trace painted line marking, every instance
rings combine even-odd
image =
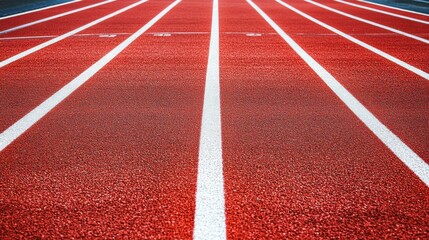
[[[410,34],[390,27],[380,24],[371,21],[349,14],[343,12],[329,7],[311,0],[304,0],[309,3],[325,9],[329,11],[331,11],[349,18],[375,26],[404,36],[420,41],[424,43],[429,44],[429,40]]]
[[[283,2],[279,0],[275,0],[280,4],[289,9],[311,21],[337,34],[345,38],[350,41],[359,45],[392,62],[418,75],[427,80],[429,80],[429,74],[409,64],[390,55],[372,46],[353,37],[337,29],[318,20]]]
[[[286,42],[308,65],[325,83],[346,105],[385,145],[412,171],[429,187],[429,165],[414,152],[382,123],[344,87],[325,69],[306,52],[289,36],[268,16],[255,4],[250,0],[246,0],[266,21]],[[282,1],[276,0],[278,2]]]
[[[429,24],[429,22],[427,21],[422,20],[409,17],[402,15],[397,14],[384,11],[373,8],[368,7],[357,4],[352,3],[341,0],[335,0],[336,2],[340,2],[340,3],[352,6],[363,9],[375,12],[380,13],[387,15],[393,16],[399,18],[405,19],[408,20],[425,24]]]
[[[120,53],[146,31],[151,27],[174,7],[182,0],[176,0],[152,19],[136,32],[129,37],[124,41],[87,69],[38,106],[0,134],[0,152],[31,127],[60,103],[86,82]]]
[[[47,35],[43,36],[32,36],[16,37],[12,37],[0,38],[0,41],[5,40],[3,41],[10,40],[25,40],[50,38],[54,38],[59,36],[57,35]],[[106,37],[111,36],[111,38],[113,34],[114,36],[123,35],[131,35],[132,33],[96,33],[92,34],[77,34],[70,36],[73,37],[93,37],[91,36]]]
[[[168,37],[172,35],[171,33],[154,33],[153,36],[160,37]]]
[[[356,33],[354,34],[349,34],[347,35],[354,36],[396,36],[396,34],[394,33]],[[313,33],[315,34],[307,33],[297,33],[294,35],[298,35],[307,36],[305,35],[312,36],[338,36],[338,34],[325,34]],[[429,33],[425,34],[425,35],[429,36]],[[0,39],[1,41],[1,37]]]
[[[147,34],[159,37],[161,36],[165,36],[180,35],[206,35],[210,33],[208,32],[153,32],[151,33],[147,33]]]
[[[25,12],[17,13],[12,15],[1,17],[0,16],[0,20],[6,19],[23,15],[36,12],[53,8],[57,7],[74,3],[82,1],[80,0],[73,0],[73,1],[57,4],[41,8],[27,11]]]
[[[246,36],[253,37],[258,37],[263,35],[259,33],[258,33],[247,33]]]
[[[429,1],[423,0],[413,0],[411,1],[422,3],[427,3],[425,4],[429,3]]]
[[[57,35],[43,35],[41,36],[32,36],[10,37],[0,37],[0,41],[13,40],[29,40],[33,39],[54,38],[59,36]],[[143,35],[153,35],[151,36],[162,34],[170,34],[171,36],[176,35],[209,35],[211,32],[148,32]],[[133,33],[95,33],[91,34],[75,34],[70,37],[93,37],[91,36],[106,37],[105,35],[130,35]],[[245,35],[254,36],[277,35],[277,33],[257,33],[237,32],[220,32],[220,34],[224,34]],[[394,33],[373,33],[371,34],[352,34],[355,35],[385,35],[390,36]],[[337,34],[301,34],[302,35],[310,35],[314,36],[318,35],[337,36]]]
[[[195,214],[193,238],[198,240],[202,239],[206,240],[217,239],[226,239],[226,225],[225,208],[224,191],[221,126],[220,92],[219,81],[219,23],[218,0],[213,0],[212,20],[209,52],[204,99],[199,150],[198,169],[196,197],[196,209]]]
[[[128,10],[148,1],[149,0],[142,0],[140,1],[135,3],[128,6],[117,11],[107,15],[92,22],[80,27],[73,30],[69,32],[52,39],[46,42],[40,44],[25,51],[20,53],[0,62],[0,68],[1,68],[26,56],[27,56],[44,48],[58,42],[75,34],[93,26],[108,19]]]
[[[387,5],[376,3],[370,1],[362,0],[357,0],[357,1],[366,3],[387,8],[401,11],[411,13],[425,16],[429,16],[429,14],[427,14],[406,9],[404,9],[400,8]]]
[[[222,34],[233,35],[238,35],[255,36],[272,35],[277,35],[277,33],[270,32],[268,33],[262,33],[246,32],[222,32]]]
[[[44,22],[45,22],[62,17],[76,13],[82,11],[96,7],[109,3],[116,1],[117,0],[107,0],[102,2],[84,7],[66,12],[42,19],[32,22],[15,27],[1,31],[0,30],[0,35],[4,34],[21,29],[38,24]]]
[[[113,38],[117,36],[116,34],[102,34],[98,36],[101,38]]]

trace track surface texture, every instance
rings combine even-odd
[[[429,239],[429,16],[354,0],[147,0],[82,0],[0,19],[0,239],[343,239]]]

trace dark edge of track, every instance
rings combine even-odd
[[[24,12],[38,9],[54,5],[73,1],[74,0],[25,0],[17,1],[9,0],[5,0],[0,2],[0,17],[2,17],[20,13]]]
[[[388,6],[393,7],[395,7],[407,10],[415,11],[417,12],[429,14],[429,1],[426,3],[420,2],[413,0],[369,0],[367,1],[371,2]]]

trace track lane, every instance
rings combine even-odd
[[[91,5],[81,8],[70,11],[57,15],[31,22],[11,28],[0,31],[0,35],[2,35],[22,29],[26,28],[42,23],[51,21],[57,19],[80,12],[84,11],[89,10],[92,8],[98,7],[106,4],[114,2],[116,0],[107,0],[102,2]]]
[[[311,0],[307,0],[305,1],[309,3],[332,12],[357,21],[382,29],[386,30],[393,33],[393,34],[397,34],[423,43],[425,44],[429,44],[429,40],[416,35],[416,34],[407,33],[407,32],[399,30],[400,29],[390,27],[382,24],[352,15],[342,11],[336,9]]]
[[[5,34],[0,35],[0,43],[3,51],[0,54],[0,60],[2,61],[7,59],[29,49],[45,42],[53,38],[64,34],[89,23],[136,2],[139,2],[136,0],[126,0],[122,1],[117,1],[106,4],[111,6],[100,6],[91,10],[91,14],[85,11],[74,14],[47,22],[38,24],[30,27]],[[54,37],[41,38],[39,36],[52,36]],[[8,39],[2,40],[2,38],[10,38]],[[37,38],[32,38],[33,35]]]
[[[429,23],[429,21],[423,20],[416,18],[411,17],[403,15],[404,14],[397,14],[387,11],[385,11],[369,7],[358,4],[352,2],[340,0],[335,0],[335,1],[355,7],[367,10],[368,11],[370,11],[388,15],[393,16],[397,18],[405,19],[411,21],[422,23],[428,25]]]
[[[429,20],[429,14],[427,14],[410,10],[400,8],[382,4],[377,3],[369,1],[359,1],[359,0],[354,2],[354,3],[368,7],[369,7],[384,11],[388,11],[397,14],[405,15],[411,17],[418,18],[422,20]]]
[[[429,66],[425,61],[429,56],[429,45],[407,37],[358,21],[349,18],[318,7],[312,4],[301,3],[296,3],[292,1],[283,1],[287,3],[327,24],[353,36],[358,39],[400,59],[424,71],[429,72]]]
[[[8,11],[7,15],[0,17],[0,20],[16,17],[42,11],[47,10],[52,8],[56,8],[65,5],[71,4],[82,1],[80,0],[68,0],[70,1],[65,1],[61,3],[61,1],[55,3],[49,2],[53,4],[51,5],[44,6],[44,4],[41,4],[36,7],[38,8],[34,8],[22,11],[23,12],[10,13],[12,12]]]
[[[70,11],[84,7],[94,4],[103,2],[105,0],[83,0],[81,1],[70,4],[52,8],[35,12],[22,15],[4,19],[0,19],[1,30],[3,30],[11,28],[31,22],[50,17]]]
[[[76,37],[66,39],[32,54],[12,64],[3,67],[0,72],[0,97],[2,104],[0,107],[0,131],[2,132],[21,118],[57,91],[76,77],[128,37],[130,35],[120,35],[110,38],[104,38],[97,36],[76,38]],[[154,1],[152,2],[147,2],[114,17],[113,21],[100,23],[98,30],[105,32],[110,30],[112,25],[120,25],[124,20],[132,22],[122,27],[123,31],[135,32],[145,23],[147,22],[168,5],[168,1]]]
[[[375,13],[367,10],[354,7],[349,5],[343,4],[339,2],[327,0],[318,0],[314,2],[318,2],[322,4],[343,12],[381,24],[412,34],[419,36],[426,39],[429,39],[429,37],[427,34],[429,30],[429,26],[424,24],[415,22],[386,15],[379,13]]]
[[[200,124],[209,39],[209,35],[180,35],[163,37],[144,35],[138,39],[101,71],[8,148],[0,154],[0,158],[5,164],[1,165],[0,171],[4,178],[3,208],[2,215],[10,235],[16,236],[24,232],[37,236],[49,235],[55,238],[61,234],[67,237],[104,237],[109,238],[120,236],[134,238],[192,238]],[[183,1],[150,30],[157,32],[163,31],[176,32],[185,24],[190,24],[189,32],[210,32],[211,2]],[[138,13],[126,16],[139,17]],[[52,148],[51,142],[59,143]]]
[[[280,8],[273,3],[266,1],[255,1],[266,13],[317,61],[329,72],[383,123],[422,158],[427,162],[429,161],[429,130],[426,123],[429,122],[429,113],[427,107],[429,100],[429,82],[421,78],[393,63],[372,53],[341,37],[334,35],[329,31],[276,3]],[[295,3],[291,1],[283,1],[303,11],[311,8],[303,3]],[[289,15],[288,19],[284,18],[285,13]]]
[[[254,10],[243,1],[220,1],[220,32],[255,31],[266,33],[257,38],[244,35],[221,35],[221,88],[225,189],[228,238],[235,239],[336,238],[387,237],[423,237],[428,229],[420,223],[428,220],[429,192],[426,186],[389,151],[344,105],[288,46],[279,36],[268,35],[272,30]],[[291,13],[283,11],[271,3],[264,8],[281,15],[288,22],[301,26],[301,31],[315,32],[307,27],[304,21]],[[333,40],[329,37],[313,37],[320,44]],[[293,28],[290,23],[285,29]],[[245,20],[239,16],[246,16]]]

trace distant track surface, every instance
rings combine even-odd
[[[3,0],[1,1],[0,2],[0,17],[12,15],[17,14],[24,12],[26,12],[38,10],[44,8],[49,8],[53,6],[59,5],[63,5],[71,3],[81,1],[79,0],[18,0],[20,1],[12,0]]]
[[[361,239],[368,238],[429,239],[429,125],[429,16],[354,0],[335,1],[247,0],[82,0],[0,19],[0,239],[114,238],[155,239]]]

